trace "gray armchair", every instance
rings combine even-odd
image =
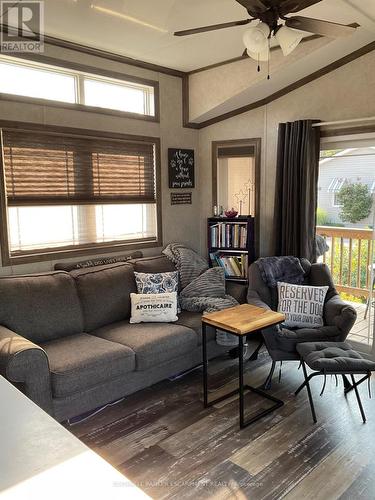
[[[281,325],[264,329],[262,333],[265,344],[272,359],[272,366],[268,377],[264,385],[266,389],[270,387],[275,367],[277,361],[300,360],[299,356],[296,350],[296,344],[303,342],[318,342],[322,341],[341,342],[345,340],[356,320],[356,311],[353,307],[342,301],[333,283],[328,266],[320,263],[312,264],[307,259],[301,259],[301,264],[305,272],[304,284],[315,286],[329,286],[324,307],[324,326],[317,328],[297,328],[289,329]],[[247,301],[250,304],[269,309],[276,310],[278,305],[277,288],[269,288],[262,279],[258,265],[254,263],[249,266],[249,283]]]

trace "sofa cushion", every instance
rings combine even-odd
[[[179,324],[194,330],[198,337],[198,344],[201,345],[202,343],[202,322],[201,324],[202,313],[194,312],[182,311],[178,316],[178,321],[174,323]],[[207,325],[206,332],[207,342],[216,339],[216,329]]]
[[[159,273],[166,272],[175,271],[176,269],[173,263],[166,256],[162,255],[147,257],[139,259],[132,260],[131,262],[133,266],[135,271],[143,273]]]
[[[358,372],[375,371],[375,362],[364,358],[346,342],[309,342],[297,345],[297,350],[301,357],[311,369],[318,371],[323,371],[327,373],[343,373]]]
[[[130,293],[136,292],[133,267],[127,263],[116,263],[108,265],[72,271],[70,274],[75,279],[77,286],[78,294],[81,301],[84,319],[84,330],[88,332],[114,322],[126,319],[130,317],[131,304],[130,303]]]
[[[189,352],[197,347],[197,337],[194,331],[182,325],[150,323],[142,324],[130,324],[126,321],[122,321],[99,329],[92,332],[92,334],[109,341],[118,343],[129,347],[135,352],[136,358],[136,370],[140,371],[149,369],[185,354]]]
[[[41,347],[47,352],[51,374],[52,391],[55,398],[68,396],[118,377],[134,370],[135,366],[135,354],[130,348],[87,334],[83,333],[43,343]]]
[[[4,277],[0,278],[0,324],[22,336],[36,343],[82,332],[83,328],[83,322],[80,304],[74,281],[69,274],[61,271],[54,272],[19,276]]]

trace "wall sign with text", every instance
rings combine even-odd
[[[195,166],[194,159],[194,150],[188,149],[177,149],[169,148],[168,151],[169,184],[169,188],[194,188],[195,186],[194,170]]]
[[[192,193],[190,192],[182,192],[184,193],[178,192],[179,193],[172,192],[171,195],[171,205],[175,205],[192,204]]]

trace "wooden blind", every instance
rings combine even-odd
[[[154,144],[146,142],[134,142],[119,140],[111,140],[35,131],[6,130],[2,130],[4,167],[7,197],[10,206],[59,204],[63,205],[121,203],[154,203],[156,199],[155,186]]]

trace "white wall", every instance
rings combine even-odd
[[[375,52],[372,52],[310,83],[267,105],[210,126],[201,130],[199,136],[199,163],[201,167],[201,230],[202,238],[201,247],[203,253],[206,246],[205,233],[206,217],[212,215],[211,142],[231,139],[262,138],[261,158],[260,228],[260,250],[262,255],[269,255],[272,251],[273,213],[274,203],[278,123],[303,119],[319,119],[323,121],[332,121],[375,116]]]
[[[72,61],[97,68],[105,69],[158,81],[160,86],[160,123],[151,122],[83,111],[75,111],[49,106],[43,106],[0,100],[0,120],[13,120],[43,124],[83,128],[109,132],[160,137],[161,141],[162,218],[164,243],[172,241],[181,241],[198,250],[200,246],[199,232],[200,228],[199,218],[200,202],[198,189],[192,189],[193,205],[171,206],[168,184],[167,151],[169,147],[178,147],[195,149],[198,156],[198,131],[182,127],[182,83],[181,78],[171,76],[111,61],[105,59],[55,47],[47,46],[45,55],[65,61]],[[55,260],[40,263],[20,265],[10,267],[0,267],[0,274],[16,274],[52,270]],[[148,249],[143,252],[148,255],[158,253],[160,249]],[[199,185],[199,164],[196,168],[196,185]],[[98,251],[98,256],[104,253]],[[77,257],[71,260],[81,260]],[[114,254],[122,253],[118,251]]]
[[[93,56],[87,56],[65,49],[47,47],[47,55],[64,60],[77,61],[87,65],[157,80],[160,85],[161,122],[157,123],[79,111],[63,111],[55,107],[0,101],[0,119],[21,121],[99,130],[160,137],[162,146],[162,184],[163,230],[164,242],[181,241],[206,254],[206,218],[212,214],[211,142],[223,140],[253,138],[262,138],[261,155],[260,232],[261,255],[266,255],[271,252],[276,161],[277,129],[280,122],[311,118],[316,118],[326,121],[348,119],[375,115],[375,52],[370,53],[347,65],[315,81],[296,90],[264,107],[245,113],[198,131],[182,127],[182,81],[178,78],[118,63]],[[167,147],[196,148],[196,189],[193,189],[193,205],[171,206],[168,185],[167,158]],[[22,265],[11,268],[0,267],[0,274],[33,272],[53,269],[53,261]],[[160,249],[146,250],[145,254],[157,253]]]

